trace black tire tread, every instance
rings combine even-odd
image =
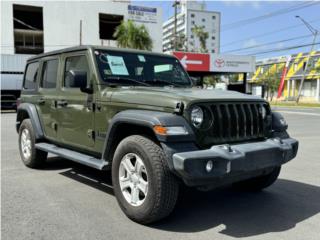
[[[153,210],[149,216],[145,221],[145,223],[152,222],[163,218],[170,214],[174,208],[178,197],[178,185],[177,181],[170,171],[165,158],[163,151],[159,146],[149,139],[138,135],[133,135],[134,140],[140,143],[145,146],[152,155],[152,159],[151,160],[154,164],[155,168],[155,172],[157,176],[159,182],[163,182],[163,184],[158,184],[156,205],[155,203]]]
[[[154,176],[155,181],[157,182],[156,186],[154,203],[151,210],[147,216],[127,216],[137,222],[144,224],[149,224],[153,222],[157,221],[166,217],[171,213],[174,208],[177,201],[178,195],[178,188],[179,190],[178,182],[174,175],[170,172],[165,155],[161,147],[150,139],[146,137],[139,135],[133,135],[124,139],[119,145],[123,144],[127,144],[133,142],[140,144],[149,154],[151,156],[150,163],[152,165]]]

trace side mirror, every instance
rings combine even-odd
[[[92,88],[87,82],[87,72],[85,71],[73,70],[71,70],[67,72],[65,80],[65,85],[70,88],[80,88],[80,91],[86,93],[91,94],[93,93],[93,89]]]
[[[193,86],[198,86],[202,83],[201,82],[200,78],[192,77],[189,78],[192,80]]]

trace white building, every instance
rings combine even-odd
[[[36,53],[49,51],[80,44],[80,35],[82,44],[115,46],[116,44],[112,35],[116,26],[118,26],[122,20],[133,19],[139,24],[144,24],[147,28],[153,40],[154,46],[152,50],[162,52],[162,44],[161,40],[162,36],[161,28],[162,22],[162,10],[159,8],[154,8],[133,6],[129,1],[46,1],[1,1],[1,51],[3,54]],[[80,34],[80,21],[82,21],[82,33]]]
[[[116,27],[120,24],[122,20],[132,19],[137,24],[144,24],[153,40],[153,51],[162,52],[162,8],[156,8],[137,6],[129,1],[113,0],[115,1],[1,1],[1,80],[1,93],[4,90],[20,90],[22,76],[27,55],[32,55],[82,44],[112,46],[116,46],[116,42],[113,36]],[[18,65],[9,63],[19,63]]]
[[[205,2],[197,2],[193,1],[181,0],[179,6],[180,4],[180,10],[177,16],[177,27],[176,31],[178,36],[185,36],[185,46],[182,48],[186,51],[199,51],[200,47],[200,43],[199,39],[195,36],[191,29],[195,26],[199,26],[204,28],[204,31],[208,33],[208,37],[206,42],[206,46],[209,53],[219,53],[220,49],[220,13],[218,12],[204,10],[206,9]],[[175,20],[174,15],[163,24],[163,51],[168,52],[173,51],[174,43],[174,30]]]

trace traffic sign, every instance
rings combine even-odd
[[[199,53],[179,52],[173,52],[173,56],[174,55],[179,59],[181,63],[187,71],[210,71],[210,55],[208,54]]]

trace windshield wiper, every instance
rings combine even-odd
[[[169,84],[169,86],[180,87],[186,87],[186,85],[184,85],[176,83],[171,82],[166,80],[154,79],[154,82],[165,83]]]
[[[123,77],[107,77],[106,80],[113,80],[120,81],[122,80],[129,81],[137,83],[141,85],[147,86],[151,86],[152,85],[136,80],[131,78]],[[112,83],[108,83],[112,85],[114,84]],[[119,84],[115,83],[113,83],[117,85]]]

